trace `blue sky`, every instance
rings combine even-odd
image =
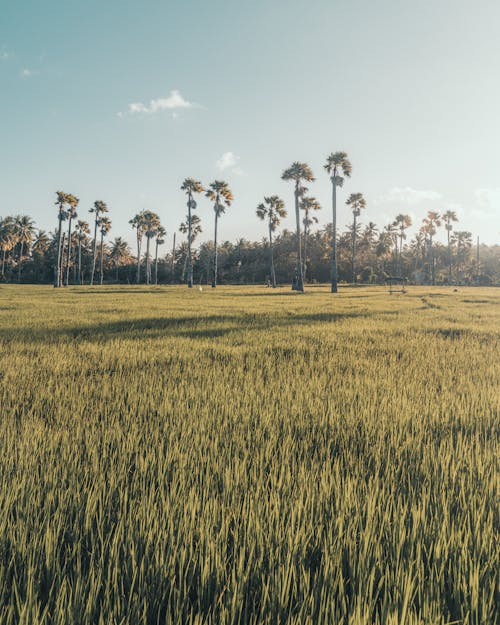
[[[279,179],[283,170],[294,160],[308,161],[318,179],[309,189],[323,204],[321,223],[330,222],[329,183],[322,166],[329,151],[347,150],[354,172],[341,194],[341,203],[350,192],[364,192],[368,206],[361,219],[384,225],[401,212],[413,214],[416,226],[428,210],[456,210],[461,220],[457,228],[470,230],[487,243],[500,242],[500,36],[500,3],[496,0],[376,0],[309,0],[200,1],[196,0],[0,0],[0,215],[23,212],[31,214],[41,228],[56,227],[55,191],[61,189],[79,196],[81,218],[97,198],[108,202],[113,223],[111,235],[133,238],[127,222],[139,208],[157,210],[170,236],[185,216],[185,200],[179,188],[184,177],[193,176],[207,183],[216,178],[228,179],[236,199],[220,225],[220,237],[260,239],[266,232],[254,213],[263,196],[278,192],[292,209],[292,187]],[[207,200],[199,199],[205,238],[212,234],[212,212]],[[340,225],[348,224],[350,216],[346,207],[340,206]],[[284,225],[294,227],[291,213]]]

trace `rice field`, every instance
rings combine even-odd
[[[336,297],[317,286],[302,295],[285,289],[230,287],[189,291],[182,287],[72,287],[59,291],[49,287],[0,286],[0,623],[4,625],[261,624],[396,625],[493,624],[499,620],[499,528],[500,290],[410,287],[409,293],[389,295],[385,288],[346,288]]]

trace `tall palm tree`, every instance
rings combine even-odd
[[[160,219],[158,215],[152,211],[146,210],[142,212],[143,220],[144,233],[146,237],[146,284],[151,284],[151,268],[150,245],[150,240],[156,236],[156,232],[160,224]]]
[[[330,154],[327,158],[324,168],[329,175],[332,185],[332,249],[331,290],[332,293],[337,293],[338,289],[337,252],[337,222],[336,199],[336,191],[337,187],[342,187],[344,182],[345,177],[350,177],[352,172],[352,167],[346,152],[340,151]]]
[[[428,237],[431,272],[431,279],[432,285],[435,285],[435,262],[433,244],[433,238],[437,231],[437,228],[441,226],[441,217],[437,212],[433,211],[428,211],[427,216],[423,221],[424,225],[423,228]]]
[[[127,242],[121,237],[116,237],[111,244],[111,248],[110,255],[113,261],[115,268],[115,278],[118,283],[119,276],[118,271],[120,266],[125,262],[129,261],[131,254],[130,248]]]
[[[68,227],[68,242],[67,246],[66,269],[66,274],[65,283],[66,287],[69,283],[70,263],[72,241],[71,234],[72,220],[77,217],[77,208],[79,201],[74,195],[68,193],[67,197],[68,211],[67,209]]]
[[[263,221],[267,219],[268,223],[270,258],[270,270],[272,287],[276,289],[276,279],[274,261],[273,238],[273,234],[280,223],[281,219],[285,218],[287,214],[283,200],[276,195],[264,197],[264,203],[258,204],[256,211],[257,216]]]
[[[100,285],[104,284],[103,283],[104,257],[104,238],[106,234],[110,231],[111,227],[111,220],[105,216],[101,216],[99,220],[99,228],[101,237],[100,240]]]
[[[188,209],[187,223],[188,229],[187,272],[187,282],[188,288],[193,288],[193,274],[192,251],[191,247],[192,241],[192,232],[193,218],[192,211],[196,210],[197,204],[193,197],[193,193],[200,193],[204,191],[204,189],[201,182],[191,178],[186,178],[181,186],[181,190],[185,191],[188,197],[187,205]]]
[[[60,287],[62,283],[61,276],[62,278],[62,222],[68,217],[65,208],[67,201],[68,194],[58,190],[56,193],[57,198],[55,203],[58,207],[58,223],[57,246],[57,259],[54,268],[54,287]]]
[[[165,244],[165,237],[167,233],[165,228],[160,224],[157,228],[155,234],[155,252],[154,271],[154,275],[155,277],[154,282],[156,286],[158,283],[158,250],[159,246]]]
[[[82,260],[82,243],[90,232],[90,228],[88,222],[82,220],[78,220],[75,229],[77,233],[78,257],[78,263],[77,267],[78,277],[78,282],[83,286]]]
[[[302,186],[302,181],[314,181],[314,176],[312,171],[307,163],[294,162],[290,167],[283,172],[281,179],[287,181],[291,180],[294,181],[294,193],[296,221],[296,269],[294,282],[292,289],[303,292],[304,290],[302,267],[301,248],[301,237],[299,200],[302,194],[301,188]]]
[[[14,248],[16,241],[14,230],[14,221],[12,217],[7,217],[0,220],[0,248],[2,251],[2,262],[1,275],[3,279],[5,276],[5,266],[7,253],[11,251]]]
[[[140,282],[141,251],[143,237],[145,228],[144,217],[144,210],[136,214],[129,222],[132,228],[136,230],[137,254],[137,262],[136,283],[139,284]]]
[[[212,288],[216,288],[217,283],[218,261],[217,236],[218,232],[218,218],[225,212],[225,208],[230,206],[234,198],[227,182],[215,180],[215,181],[211,183],[205,195],[213,202],[213,208],[215,217],[214,240],[214,247],[212,261]]]
[[[300,208],[305,213],[303,221],[304,230],[303,265],[303,279],[306,280],[307,266],[307,262],[308,240],[309,230],[313,223],[318,223],[318,218],[310,214],[311,211],[316,211],[321,209],[321,206],[316,198],[303,195],[300,200]]]
[[[18,273],[18,284],[21,280],[21,273],[25,247],[26,248],[33,240],[35,231],[34,222],[28,215],[19,215],[15,217],[14,230],[16,241],[19,246]]]
[[[398,214],[395,219],[394,224],[395,227],[398,231],[397,237],[399,238],[399,253],[396,246],[396,257],[397,271],[401,276],[401,262],[402,254],[403,240],[406,240],[406,231],[412,224],[412,220],[410,215],[404,214]]]
[[[346,204],[351,207],[353,214],[352,239],[351,271],[352,277],[352,284],[355,284],[356,279],[355,268],[356,250],[357,228],[357,219],[360,215],[362,209],[366,208],[366,201],[361,193],[352,193],[347,200]]]
[[[455,211],[449,210],[442,214],[442,216],[445,226],[447,233],[447,240],[448,262],[448,282],[450,286],[452,283],[452,264],[451,243],[450,239],[451,233],[453,229],[452,222],[459,222]]]
[[[94,202],[94,206],[89,210],[90,213],[94,213],[95,218],[94,229],[93,257],[91,279],[90,284],[93,285],[94,281],[96,267],[97,249],[97,231],[100,224],[101,218],[104,214],[108,212],[107,205],[102,201],[98,200]]]

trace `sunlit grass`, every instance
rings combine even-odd
[[[106,287],[64,289],[0,286],[0,412],[0,622],[12,624],[253,623],[395,624],[494,623],[498,616],[498,505],[500,292],[493,289],[410,288],[409,294],[391,296],[382,288],[346,288],[336,297],[325,287],[312,287],[303,295],[283,289],[228,287],[213,289]]]

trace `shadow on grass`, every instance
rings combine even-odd
[[[34,329],[4,328],[0,329],[0,339],[7,342],[14,341],[18,342],[46,344],[78,341],[94,343],[102,343],[122,338],[130,340],[144,340],[149,338],[174,337],[182,337],[195,339],[216,338],[237,332],[257,331],[298,326],[309,326],[326,323],[336,323],[347,319],[362,318],[384,315],[397,315],[398,311],[388,310],[372,312],[367,311],[303,313],[282,315],[270,314],[250,314],[171,317],[154,317],[115,321],[90,325],[84,325],[55,328],[38,328]]]

